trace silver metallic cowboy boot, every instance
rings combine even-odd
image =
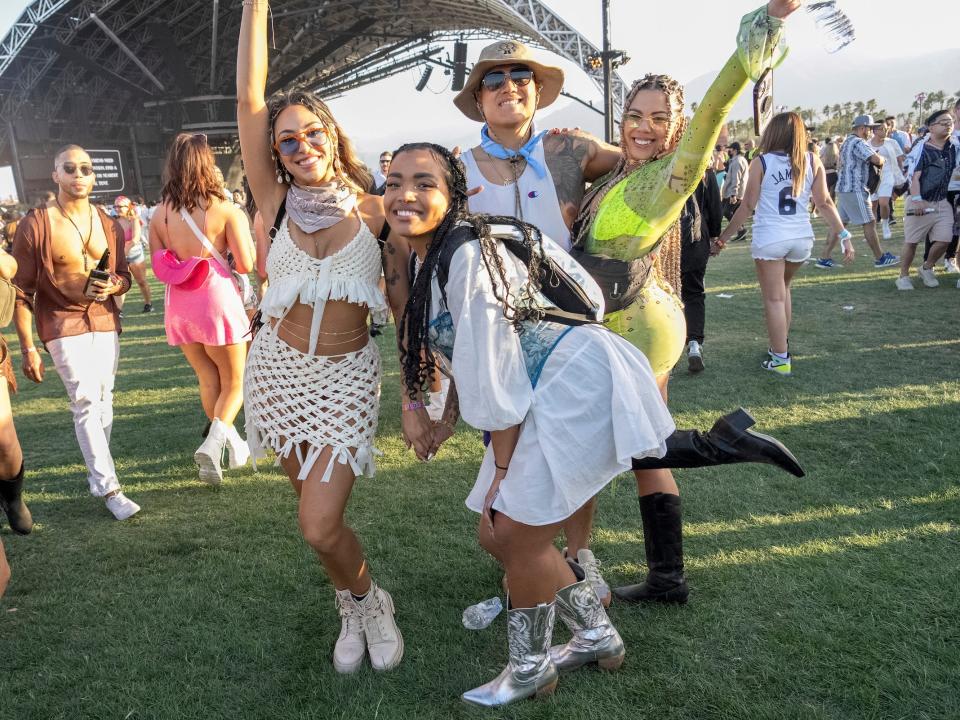
[[[555,596],[556,611],[560,618],[574,635],[567,644],[550,647],[550,654],[558,670],[562,672],[576,669],[586,664],[596,662],[603,670],[616,670],[622,665],[625,654],[623,641],[609,619],[594,589],[587,579],[560,589]]]
[[[514,609],[508,610],[508,634],[509,662],[497,678],[462,695],[464,701],[477,705],[488,707],[502,706],[523,699],[552,693],[556,688],[558,673],[549,652],[555,615],[554,603],[544,603],[532,608]]]

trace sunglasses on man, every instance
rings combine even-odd
[[[293,133],[288,133],[280,136],[274,145],[274,149],[279,155],[288,157],[296,154],[304,143],[313,148],[321,148],[327,143],[328,132],[326,128],[322,127],[314,127],[304,131]]]
[[[94,174],[94,170],[91,164],[79,164],[71,162],[66,162],[61,164],[61,168],[67,175],[74,175],[79,170],[82,176],[90,176]]]
[[[517,87],[525,87],[533,78],[533,70],[523,67],[511,68],[507,73],[501,70],[491,71],[484,75],[481,81],[484,88],[491,91],[496,91],[503,87],[509,77]]]

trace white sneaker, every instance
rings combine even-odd
[[[884,240],[888,240],[892,238],[892,232],[889,224],[889,220],[882,220],[882,236]]]
[[[944,259],[944,271],[947,273],[960,273],[960,268],[957,264],[955,259]]]
[[[691,340],[688,344],[687,355],[688,353],[688,368],[689,372],[694,373],[702,372],[705,368],[702,353],[702,346],[696,340]]]
[[[918,274],[924,285],[929,288],[934,288],[939,286],[939,282],[936,278],[933,268],[926,268],[922,266],[918,270]]]
[[[336,604],[341,620],[341,632],[335,644],[333,658],[334,667],[337,672],[343,674],[351,673],[357,670],[360,666],[366,653],[366,643],[360,609],[350,590],[336,590]]]
[[[612,600],[611,589],[602,576],[600,571],[601,561],[597,560],[590,549],[580,549],[575,559],[568,556],[568,548],[564,547],[562,551],[563,557],[570,563],[575,563],[583,572],[583,579],[589,581],[604,607],[609,607]],[[575,572],[579,581],[581,576]]]
[[[141,510],[140,506],[135,503],[128,498],[121,492],[120,492],[106,498],[106,506],[117,520],[121,521],[130,518]]]
[[[228,469],[236,469],[244,466],[249,462],[250,456],[250,450],[248,445],[233,425],[228,425],[226,432],[226,445],[228,460]]]
[[[361,614],[361,620],[371,664],[374,670],[389,670],[395,668],[401,661],[404,648],[403,639],[394,619],[394,606],[390,594],[372,582],[370,590],[364,598],[357,603]]]
[[[905,276],[901,276],[896,279],[895,284],[897,289],[903,291],[909,290],[913,290],[914,286],[910,278]]]
[[[215,418],[212,422],[206,438],[194,455],[194,460],[199,470],[199,478],[203,481],[212,485],[219,485],[222,481],[222,472],[221,461],[226,440],[227,427],[219,418]]]

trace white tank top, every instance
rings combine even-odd
[[[546,170],[545,178],[540,179],[528,164],[518,181],[522,220],[539,228],[541,232],[568,252],[570,248],[570,231],[563,219],[554,182],[545,158],[542,141],[536,145],[533,156]],[[483,191],[468,198],[468,206],[471,212],[511,216],[515,216],[516,196],[513,184],[501,185],[487,180],[479,170],[471,148],[460,156],[466,168],[468,189],[483,185]]]
[[[759,200],[755,210],[752,232],[752,243],[757,247],[787,240],[813,238],[814,234],[809,215],[809,204],[814,173],[810,153],[806,153],[806,169],[802,191],[799,198],[793,198],[792,166],[789,156],[779,153],[770,153],[760,156],[764,169]]]

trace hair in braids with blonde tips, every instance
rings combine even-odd
[[[479,242],[481,257],[492,284],[494,297],[501,304],[503,316],[511,323],[518,334],[523,332],[524,321],[541,319],[544,313],[534,300],[541,290],[538,282],[540,261],[543,254],[542,235],[538,229],[513,217],[469,214],[467,203],[467,180],[464,164],[445,147],[424,142],[405,144],[393,153],[394,160],[405,152],[429,151],[436,160],[447,185],[450,197],[450,205],[434,232],[422,264],[413,281],[397,335],[401,338],[400,359],[405,385],[411,399],[429,388],[434,377],[435,359],[428,342],[432,296],[432,280],[445,243],[458,226],[469,226]],[[530,255],[528,278],[521,287],[512,293],[498,249],[498,240],[491,235],[490,224],[506,224],[518,228],[526,244],[538,246]],[[440,287],[441,294],[446,304],[446,288]]]
[[[318,117],[328,132],[329,144],[334,150],[331,154],[331,161],[336,179],[358,192],[367,193],[372,183],[372,175],[357,155],[353,145],[333,116],[328,106],[312,93],[300,89],[276,93],[267,102],[269,117],[269,135],[268,142],[275,165],[278,179],[290,184],[292,179],[274,150],[275,135],[274,128],[277,117],[287,107],[299,105],[305,108]]]
[[[650,159],[643,161],[630,161],[627,151],[625,135],[621,121],[620,136],[621,158],[613,171],[599,180],[585,193],[573,230],[574,246],[582,246],[585,241],[593,219],[604,197],[619,182],[642,166],[673,153],[687,128],[687,120],[684,114],[685,103],[683,86],[669,75],[661,74],[648,74],[632,84],[623,104],[625,111],[630,107],[639,92],[652,90],[664,93],[671,111],[671,123],[663,145]],[[680,229],[678,220],[664,233],[657,251],[656,271],[679,295],[680,289]]]

